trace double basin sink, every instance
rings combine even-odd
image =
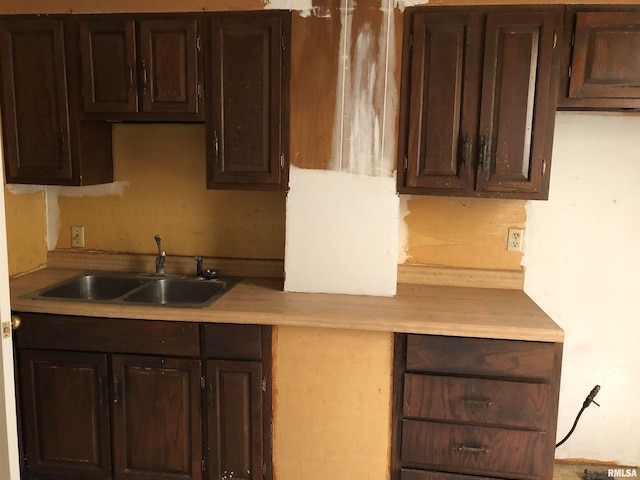
[[[207,279],[188,277],[114,273],[87,273],[64,281],[31,294],[29,298],[38,299],[55,299],[102,303],[116,303],[133,305],[137,304],[142,305],[197,308],[208,306],[218,299],[238,283],[242,279],[235,277],[220,277],[213,279]]]

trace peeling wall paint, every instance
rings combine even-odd
[[[58,186],[51,186],[45,187],[46,216],[47,232],[47,246],[48,250],[53,250],[56,248],[60,231],[60,210],[58,200],[60,196],[80,198],[82,197],[123,196],[125,188],[129,186],[129,182],[125,181],[119,181],[108,184],[78,187]]]
[[[337,78],[337,92],[334,124],[332,169],[361,175],[390,176],[395,168],[395,119],[397,115],[397,88],[394,74],[396,67],[393,13],[393,0],[382,0],[381,5],[382,19],[377,39],[370,22],[364,22],[358,29],[354,28],[355,0],[341,0],[340,13],[341,24],[340,37],[340,55],[341,63]]]

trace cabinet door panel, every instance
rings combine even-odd
[[[281,150],[281,106],[283,58],[282,45],[283,18],[279,15],[245,15],[216,16],[212,21],[211,40],[210,90],[211,114],[208,118],[208,188],[226,188],[243,185],[275,189],[280,188],[281,176],[280,154]]]
[[[107,355],[69,352],[22,350],[20,354],[20,372],[22,380],[21,398],[23,403],[22,424],[27,470],[34,475],[60,475],[68,479],[102,479],[111,477],[110,435],[107,400],[104,392],[107,381]]]
[[[585,12],[576,14],[575,39],[569,95],[573,98],[640,98],[640,62],[637,57],[640,50],[640,12]]]
[[[114,464],[116,477],[129,479],[157,477],[177,479],[201,479],[200,362],[196,360],[122,355],[114,355],[112,359],[112,399],[114,422]]]
[[[409,108],[409,125],[406,186],[438,189],[473,190],[473,168],[472,155],[475,150],[481,53],[481,16],[477,14],[425,13],[415,15],[413,19],[413,45],[412,49]]]
[[[555,34],[561,27],[557,11],[526,12],[492,13],[487,15],[480,129],[477,189],[486,192],[516,192],[546,195],[554,120],[557,80],[558,48],[553,48],[557,41]]]
[[[142,76],[142,110],[148,112],[197,113],[200,109],[197,87],[198,83],[197,54],[196,40],[197,36],[197,24],[195,19],[182,20],[174,19],[140,20],[140,48]]]
[[[62,21],[37,19],[33,20],[9,20],[0,22],[0,63],[2,70],[3,139],[5,147],[6,182],[33,183],[47,179],[49,183],[64,182],[72,179],[72,163],[70,145],[63,26]]]
[[[86,112],[137,112],[137,71],[136,64],[135,23],[130,20],[108,19],[84,21],[80,24],[84,107]]]
[[[207,376],[209,408],[208,415],[210,455],[209,463],[210,467],[209,479],[232,478],[250,480],[262,480],[263,451],[262,446],[262,366],[260,362],[238,361],[218,361],[212,360],[207,362]]]

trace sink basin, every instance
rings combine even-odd
[[[151,304],[173,306],[201,306],[210,302],[218,298],[236,284],[238,280],[208,280],[167,278],[153,281],[131,293],[124,298],[124,302],[130,302]]]
[[[222,277],[211,280],[173,276],[159,277],[151,275],[145,275],[106,273],[90,273],[73,278],[29,295],[29,298],[40,299],[53,299],[116,304],[134,304],[160,306],[197,308],[206,306],[212,303],[238,283],[242,279],[234,277]]]
[[[57,298],[100,301],[110,300],[115,299],[147,283],[147,280],[133,276],[102,275],[96,274],[87,274],[73,279],[48,289],[39,293],[38,296],[46,298]]]

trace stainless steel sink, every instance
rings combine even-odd
[[[124,297],[125,302],[141,303],[158,305],[179,306],[189,306],[196,307],[206,305],[218,298],[236,284],[238,280],[209,280],[168,278],[153,281]]]
[[[211,280],[188,277],[105,273],[84,274],[31,294],[27,297],[35,299],[55,299],[102,303],[112,303],[194,308],[203,307],[211,304],[238,283],[242,279],[234,277],[222,277]]]
[[[148,280],[132,276],[109,275],[97,274],[87,274],[69,280],[40,292],[38,296],[46,298],[57,298],[102,301],[115,299],[145,284]]]

